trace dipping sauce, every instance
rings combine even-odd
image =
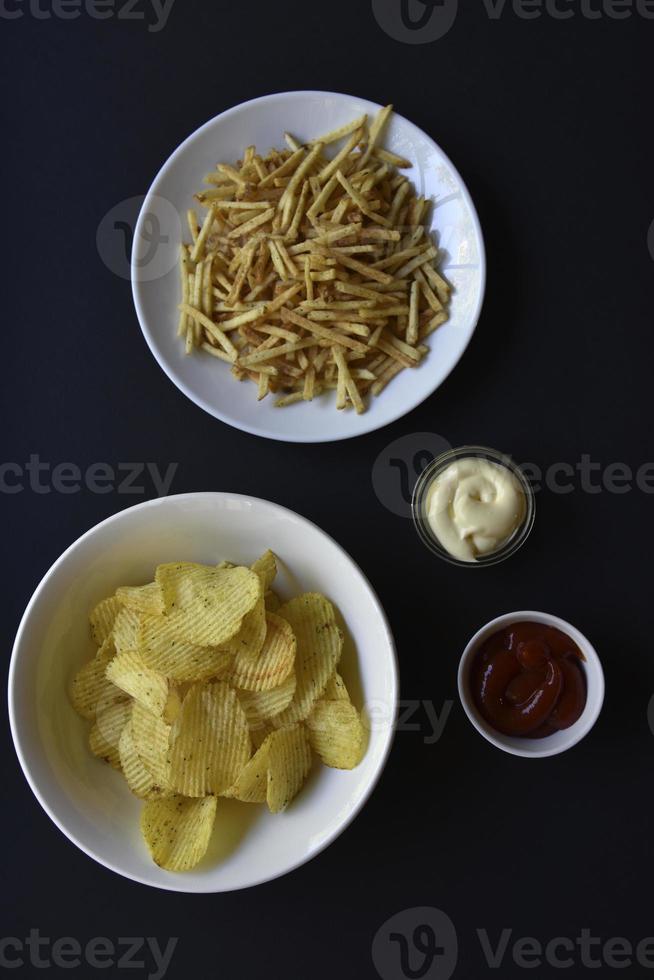
[[[524,520],[526,512],[525,494],[518,480],[508,467],[483,458],[470,456],[454,462],[436,476],[427,493],[425,508],[427,522],[442,547],[454,558],[470,562],[499,550],[512,536]]]
[[[500,733],[515,737],[542,738],[573,725],[583,713],[587,696],[586,679],[582,664],[585,658],[576,643],[567,635],[555,627],[533,622],[518,622],[504,628],[489,637],[480,647],[473,661],[469,680],[471,692],[478,710],[487,723]]]

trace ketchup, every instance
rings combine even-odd
[[[497,731],[510,736],[533,738],[542,738],[573,725],[583,713],[587,696],[585,675],[582,664],[585,658],[573,640],[557,628],[534,622],[518,622],[510,625],[491,635],[480,647],[474,659],[470,675],[470,688],[480,715]]]

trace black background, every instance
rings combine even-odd
[[[418,905],[438,906],[453,919],[460,939],[458,980],[489,976],[474,930],[512,928],[514,938],[593,935],[639,940],[654,933],[651,903],[640,900],[654,860],[651,826],[652,738],[646,712],[654,689],[649,555],[652,497],[635,487],[625,494],[584,492],[577,478],[572,494],[539,491],[536,529],[522,553],[502,566],[471,573],[448,566],[425,551],[410,523],[383,508],[371,484],[372,463],[392,439],[415,432],[434,431],[454,445],[479,441],[544,467],[556,462],[623,462],[634,468],[651,459],[652,271],[647,235],[654,213],[651,101],[653,20],[582,17],[565,20],[520,18],[510,9],[493,21],[480,3],[464,4],[445,38],[424,46],[399,43],[379,29],[368,2],[205,3],[177,0],[165,30],[149,33],[145,21],[37,19],[26,7],[22,19],[1,20],[4,125],[3,460],[24,465],[33,453],[49,464],[140,461],[179,464],[171,491],[232,490],[271,499],[305,514],[341,542],[372,580],[391,620],[400,656],[403,698],[455,703],[441,740],[425,745],[430,730],[399,732],[384,776],[366,808],[344,835],[314,861],[282,879],[245,892],[211,896],[175,895],[132,884],[95,864],[69,843],[42,812],[22,776],[4,725],[1,936],[26,937],[31,927],[50,937],[179,936],[169,977],[375,978],[370,946],[377,929],[395,912]],[[187,401],[163,375],[141,339],[128,282],[109,272],[94,245],[98,223],[114,204],[145,192],[163,161],[189,132],[227,107],[268,92],[306,88],[348,92],[394,106],[435,138],[459,167],[480,213],[489,259],[488,295],[477,333],[458,369],[426,403],[395,425],[357,440],[305,447],[262,440],[224,426]],[[595,643],[605,666],[608,697],[593,733],[573,751],[548,761],[522,761],[495,750],[474,732],[457,701],[455,676],[460,652],[474,630],[502,611],[533,607],[571,619]],[[2,628],[6,657],[26,601],[52,561],[90,525],[156,492],[146,479],[144,495],[20,491],[0,496],[4,558]],[[508,956],[499,976],[524,977]],[[123,975],[81,968],[61,975]],[[563,972],[545,966],[531,974],[557,977]]]

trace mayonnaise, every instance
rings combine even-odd
[[[452,556],[460,560],[473,562],[480,556],[487,555],[500,549],[524,520],[526,508],[525,495],[517,479],[507,467],[480,457],[467,457],[452,463],[435,478],[427,493],[426,502],[426,517],[432,531],[444,549]]]

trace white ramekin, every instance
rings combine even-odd
[[[603,670],[598,656],[590,641],[572,625],[559,617],[547,613],[532,611],[520,611],[505,614],[494,619],[481,628],[469,641],[461,657],[458,673],[458,691],[464,709],[470,721],[480,734],[496,747],[511,754],[528,758],[542,758],[558,754],[571,748],[587,735],[597,720],[603,704],[605,687]],[[577,722],[568,728],[540,739],[532,739],[508,736],[497,731],[480,715],[469,688],[470,669],[480,645],[494,633],[516,622],[536,622],[557,628],[569,636],[578,646],[585,658],[583,665],[587,686],[587,698],[585,708]]]

